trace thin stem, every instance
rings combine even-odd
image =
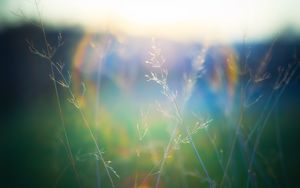
[[[172,144],[178,130],[178,124],[175,129],[174,127],[174,129],[169,140],[169,142],[164,152],[163,158],[160,164],[160,165],[157,178],[156,181],[155,188],[158,188],[161,177],[162,171],[166,160],[171,149]]]
[[[288,84],[288,83],[293,76],[296,72],[298,69],[300,65],[300,62],[297,62],[296,66],[290,74],[285,83],[282,87],[274,101],[272,106],[265,118],[256,138],[252,155],[251,156],[250,162],[248,170],[250,173],[252,170],[252,166],[254,162],[255,158],[256,151],[258,147],[260,140],[260,139],[265,128],[269,119],[271,114],[272,114],[273,110],[277,104],[282,95],[286,88]],[[250,184],[250,180],[248,175],[247,186],[248,188]]]
[[[49,58],[47,58],[47,59],[50,64],[51,70],[51,74],[53,78],[54,78],[53,83],[54,86],[56,99],[59,111],[59,114],[63,130],[64,136],[66,140],[66,144],[68,156],[69,159],[77,180],[80,187],[82,187],[79,174],[77,170],[77,169],[73,154],[71,147],[66,129],[65,122],[62,109],[61,107],[61,103],[60,98],[58,93],[57,84],[55,80],[55,76],[53,67],[53,63],[51,59]],[[48,43],[46,35],[45,30],[38,5],[37,0],[35,0],[35,5],[38,13],[39,21],[41,26],[43,38],[45,45],[46,45],[47,55],[51,56],[50,55],[49,43]]]
[[[241,93],[241,97],[240,114],[239,119],[237,123],[235,132],[232,144],[231,145],[230,154],[229,152],[229,157],[224,170],[224,174],[221,181],[220,186],[221,187],[223,187],[224,182],[226,177],[227,177],[227,173],[233,157],[233,152],[234,154],[235,147],[238,137],[238,135],[240,131],[242,125],[242,121],[244,117],[244,109],[242,103],[244,99],[244,91],[242,88]]]
[[[74,171],[75,173],[76,178],[80,187],[82,187],[77,169],[76,170],[76,165],[73,154],[70,144],[67,132],[65,126],[65,122],[61,105],[60,97],[59,96],[57,86],[56,76],[54,72],[54,68],[56,69],[58,73],[65,83],[66,83],[67,80],[63,74],[62,71],[54,62],[51,55],[50,46],[47,40],[46,34],[39,9],[38,5],[37,0],[35,0],[35,5],[37,9],[40,23],[43,35],[43,39],[45,43],[47,51],[47,54],[41,56],[44,58],[49,62],[51,69],[51,76],[53,79],[54,86],[55,90],[55,93],[58,105],[60,116],[61,121],[65,138],[66,140],[66,144],[68,152],[68,155]],[[76,106],[83,120],[84,124],[87,128],[94,144],[95,144],[96,149],[99,156],[104,166],[107,173],[112,186],[113,187],[115,187],[112,177],[109,171],[109,167],[107,163],[105,161],[103,157],[103,155],[97,143],[97,141],[85,116],[79,105],[77,106]],[[70,87],[68,85],[67,90],[72,100],[76,101],[76,98],[72,91]],[[38,52],[39,51],[35,49],[38,55],[39,54],[43,54]],[[33,45],[31,47],[34,49]]]

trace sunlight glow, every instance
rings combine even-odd
[[[90,31],[103,31],[118,32],[136,35],[150,35],[165,36],[175,38],[198,39],[208,38],[215,39],[236,39],[240,40],[245,33],[250,38],[261,38],[272,35],[287,27],[295,28],[299,30],[300,17],[297,13],[297,7],[299,7],[299,2],[295,0],[264,0],[266,1],[250,0],[197,0],[168,0],[162,1],[156,0],[148,1],[126,0],[128,1],[112,0],[107,1],[103,0],[93,1],[95,0],[41,0],[39,3],[44,20],[48,23],[55,26],[79,25]],[[37,17],[34,1],[22,1],[13,0],[3,3],[7,12],[22,10],[27,17],[34,19]]]

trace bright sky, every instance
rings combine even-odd
[[[262,38],[266,36],[271,36],[288,27],[296,29],[300,31],[300,0],[152,0],[148,1],[144,0],[46,0],[40,0],[39,6],[42,13],[42,17],[45,22],[56,26],[75,25],[80,25],[88,30],[97,31],[118,31],[138,35],[155,35],[171,37],[181,39],[201,39],[205,38],[216,39],[235,39],[240,40],[245,33],[249,38]],[[0,24],[19,21],[23,18],[16,17],[12,12],[17,12],[21,9],[29,19],[37,19],[37,14],[34,0],[2,0],[0,3]]]

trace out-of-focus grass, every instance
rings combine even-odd
[[[154,187],[156,182],[159,164],[163,157],[166,146],[169,142],[171,130],[175,127],[174,121],[156,110],[156,100],[167,110],[169,104],[160,92],[161,88],[154,83],[147,82],[144,76],[150,71],[142,65],[147,58],[147,48],[151,44],[144,41],[145,46],[133,52],[131,57],[121,56],[133,50],[128,45],[138,45],[129,39],[125,45],[111,36],[112,46],[103,54],[105,58],[101,61],[96,58],[96,63],[103,63],[102,67],[85,70],[77,74],[86,74],[89,70],[95,73],[83,76],[81,81],[86,84],[86,91],[81,108],[85,114],[105,159],[111,161],[110,165],[121,176],[113,179],[117,187],[132,187],[140,185]],[[6,145],[2,156],[9,161],[5,166],[7,177],[13,177],[19,181],[6,181],[11,185],[17,187],[74,187],[78,186],[66,154],[62,127],[60,126],[59,115],[53,92],[46,92],[43,100],[31,99],[29,103],[17,104],[5,120],[6,124],[14,127],[5,127],[6,133],[4,137]],[[296,149],[297,133],[297,114],[298,94],[297,83],[293,79],[283,94],[267,122],[258,146],[253,167],[257,180],[257,185],[269,187],[281,187],[289,183],[293,185],[296,174],[293,170],[294,166],[299,166]],[[200,101],[201,109],[207,112],[212,120],[206,128],[200,129],[197,133],[192,135],[195,144],[213,181],[219,186],[224,176],[224,169],[229,155],[239,116],[239,99],[231,101],[236,113],[229,116],[222,116],[223,108],[219,106],[218,112],[214,111],[218,106],[217,100],[224,100],[221,95],[200,95],[194,99]],[[84,187],[94,187],[98,185],[105,187],[111,186],[103,166],[99,159],[92,138],[75,106],[67,101],[68,94],[63,88],[59,88],[62,109],[66,124],[66,128],[80,178]],[[243,127],[242,132],[244,137],[238,139],[233,153],[233,157],[227,173],[233,187],[238,186],[243,187],[247,185],[248,171],[248,164],[255,139],[249,141],[250,153],[245,153],[239,139],[245,139],[261,115],[275,80],[277,72],[271,71],[273,76],[263,84],[247,90],[250,99],[249,104],[260,94],[264,95],[257,103],[244,109]],[[161,187],[191,187],[208,186],[203,172],[195,156],[190,144],[181,144],[176,148],[172,148],[168,155],[164,166],[162,170],[160,183]],[[170,87],[175,90],[181,91],[183,82],[183,73],[189,73],[195,53],[200,51],[200,47],[185,47],[179,49],[192,49],[184,51],[168,49],[166,55]],[[141,111],[147,115],[147,132],[141,141],[139,138],[137,124],[142,126],[141,117]],[[251,66],[255,69],[258,64],[254,65],[262,56],[268,47],[260,49],[253,48]],[[294,52],[289,51],[279,57],[281,65],[285,66],[285,55],[289,63]],[[200,93],[211,89],[209,79],[206,84],[200,88]],[[266,109],[266,113],[270,112],[272,104],[276,102],[273,98],[270,104]],[[50,84],[46,88],[38,87],[42,90],[52,91]],[[247,79],[242,80],[240,75],[239,80],[241,85],[247,83]],[[66,64],[66,70],[72,70],[72,64]],[[33,64],[40,66],[41,60],[35,60]],[[230,187],[225,177],[224,187]],[[236,93],[237,99],[241,93],[237,88]],[[97,74],[101,75],[101,80],[97,82]],[[270,64],[275,61],[277,66],[279,60],[275,58]],[[49,79],[46,73],[41,79]],[[171,46],[177,46],[173,43],[162,47]],[[279,46],[273,55],[280,51]],[[277,69],[271,66],[267,70]],[[102,45],[95,42],[93,46]],[[92,47],[88,49],[92,51],[96,48]],[[92,63],[83,59],[84,63]],[[188,118],[186,122],[194,122]],[[73,54],[75,50],[66,54]],[[193,117],[193,113],[186,116]],[[74,86],[80,83],[73,82]],[[182,55],[186,52],[192,54]],[[177,56],[177,61],[172,61]],[[280,137],[278,142],[278,132]]]

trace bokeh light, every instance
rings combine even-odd
[[[294,0],[239,1],[235,0],[138,1],[134,0],[123,1],[59,0],[21,1],[0,1],[0,42],[5,45],[0,51],[3,56],[5,75],[8,81],[4,85],[4,91],[10,91],[5,104],[7,108],[6,129],[12,132],[5,137],[9,142],[6,147],[17,149],[5,151],[14,155],[7,164],[12,166],[5,174],[21,181],[7,181],[8,187],[129,187],[147,188],[152,187],[282,187],[288,185],[289,175],[298,175],[291,170],[296,160],[287,160],[283,157],[286,153],[289,158],[295,158],[295,142],[288,137],[297,131],[289,131],[294,124],[290,114],[296,118],[298,94],[299,68],[299,30],[300,18],[297,10],[299,3]]]

